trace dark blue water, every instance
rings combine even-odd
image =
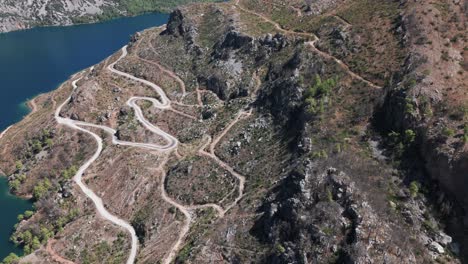
[[[161,25],[167,22],[168,14],[153,13],[135,17],[117,19],[102,23],[67,27],[53,27],[37,28],[29,30],[0,34],[0,131],[21,119],[28,111],[24,104],[27,99],[33,98],[37,94],[53,90],[62,82],[68,79],[70,75],[82,69],[97,63],[116,51],[128,42],[131,35],[146,28]]]
[[[67,27],[53,27],[37,28],[29,30],[0,34],[0,132],[9,126],[19,121],[29,110],[25,105],[26,101],[41,93],[47,92],[56,88],[71,75],[80,70],[95,64],[106,58],[127,43],[131,35],[148,27],[159,26],[167,22],[168,14],[153,13],[130,18],[123,18],[96,24],[82,25]],[[19,253],[17,248],[8,242],[18,214],[31,207],[29,202],[7,195],[8,186],[5,178],[0,177],[0,261],[11,252]]]
[[[0,223],[0,262],[11,252],[15,253],[19,255],[21,252],[19,248],[14,247],[14,245],[8,241],[12,231],[12,227],[16,224],[18,215],[23,213],[27,210],[31,210],[33,204],[29,201],[20,199],[10,194],[7,179],[4,177],[0,177],[0,208],[1,212]]]

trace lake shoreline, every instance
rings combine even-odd
[[[168,18],[168,14],[152,13],[145,15],[113,19],[106,22],[66,26],[43,27],[0,34],[0,57],[5,58],[0,64],[2,75],[0,79],[0,86],[7,87],[10,92],[4,97],[0,99],[0,113],[4,113],[0,120],[0,145],[11,144],[13,140],[20,140],[13,136],[22,129],[21,125],[33,120],[35,116],[43,110],[50,107],[47,103],[48,95],[67,88],[66,82],[76,74],[102,61],[116,52],[129,41],[131,36],[138,32],[165,24]],[[14,246],[9,240],[15,226],[18,222],[17,216],[33,208],[32,190],[22,188],[19,193],[10,191],[8,178],[14,171],[13,162],[20,157],[8,157],[0,169],[0,181],[3,193],[0,202],[5,210],[2,220],[2,232],[0,232],[0,263],[11,251],[19,256],[23,254],[22,248]],[[15,202],[26,206],[15,206]],[[22,161],[27,167],[27,159]],[[23,144],[20,142],[14,142],[14,144]]]

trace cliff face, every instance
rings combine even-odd
[[[97,215],[93,204],[71,179],[81,165],[93,155],[96,144],[89,132],[103,139],[103,150],[83,175],[83,183],[101,197],[108,211],[131,225],[138,237],[137,263],[217,263],[427,263],[435,260],[459,264],[465,238],[462,234],[464,210],[462,192],[466,167],[466,141],[462,142],[464,116],[454,119],[449,109],[456,105],[452,99],[466,96],[463,62],[458,64],[453,78],[438,78],[438,56],[428,60],[430,47],[415,44],[421,31],[412,27],[429,6],[403,2],[355,0],[350,1],[317,1],[308,6],[301,1],[290,1],[286,6],[277,1],[240,1],[232,3],[196,4],[174,10],[166,27],[149,29],[134,36],[128,47],[95,66],[78,73],[57,90],[35,99],[38,110],[8,131],[1,140],[0,169],[9,175],[13,191],[23,195],[34,194],[38,213],[19,225],[12,239],[28,248],[24,262],[45,263],[66,259],[84,263],[124,263],[132,247],[128,233]],[[66,101],[59,115],[89,131],[84,132],[57,124],[53,112]],[[449,15],[464,11],[460,5],[447,2]],[[147,146],[165,146],[173,136],[178,142],[166,150]],[[463,47],[459,37],[450,48]],[[425,86],[429,80],[438,87]],[[160,85],[163,94],[151,85]],[[40,243],[32,243],[28,233]],[[446,93],[439,90],[449,85]]]
[[[451,202],[437,194],[439,206],[444,207],[444,201],[451,206],[453,202],[462,207],[464,212],[458,212],[451,216],[460,219],[459,224],[452,223],[451,228],[458,229],[462,233],[466,233],[467,228],[466,223],[468,205],[466,195],[468,168],[468,81],[466,77],[466,37],[461,37],[466,30],[466,20],[467,4],[456,1],[448,1],[435,4],[415,5],[411,3],[406,3],[406,9],[401,13],[402,22],[399,29],[403,35],[402,44],[410,50],[402,69],[396,73],[387,88],[387,92],[382,110],[383,116],[379,116],[386,124],[380,126],[389,131],[396,131],[402,134],[409,130],[415,131],[417,138],[414,161],[419,167],[427,172],[425,180],[437,182],[445,195],[451,197]],[[461,240],[467,241],[465,235],[460,235]]]

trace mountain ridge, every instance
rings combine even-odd
[[[171,109],[161,110],[145,102],[135,102],[142,111],[138,113],[124,103],[135,96],[165,100],[131,77],[122,78],[107,70],[122,54],[115,54],[88,71],[83,71],[76,90],[71,90],[75,75],[57,90],[36,99],[37,112],[8,131],[0,141],[3,147],[0,165],[13,181],[24,173],[28,175],[14,192],[26,194],[41,186],[49,186],[43,196],[37,197],[38,211],[33,219],[21,222],[14,237],[17,243],[29,246],[23,233],[29,232],[42,239],[39,225],[53,230],[53,245],[32,250],[24,261],[45,262],[57,254],[71,261],[98,263],[102,258],[122,264],[130,248],[128,236],[96,216],[92,205],[70,181],[68,170],[95,152],[92,140],[85,135],[64,129],[53,120],[56,103],[72,96],[59,115],[77,121],[112,127],[118,140],[160,145],[165,139],[148,131],[139,120],[142,114],[151,123],[176,138],[181,144],[170,154],[112,145],[110,137],[93,127],[92,132],[104,139],[104,148],[100,156],[84,175],[84,183],[104,200],[107,210],[131,223],[139,239],[138,263],[170,262],[183,263],[209,263],[216,261],[231,263],[346,263],[379,262],[397,263],[462,262],[466,253],[463,220],[466,216],[462,192],[453,189],[452,181],[463,181],[463,167],[441,165],[440,175],[431,171],[431,156],[438,153],[451,158],[438,160],[438,165],[466,157],[463,125],[466,121],[463,111],[454,117],[447,107],[466,102],[464,67],[456,52],[463,56],[463,38],[445,46],[450,57],[433,55],[431,46],[440,44],[440,39],[424,35],[433,31],[413,31],[413,24],[428,16],[438,20],[426,26],[453,28],[445,33],[455,36],[463,23],[450,20],[464,8],[452,1],[444,1],[445,6],[436,12],[429,3],[379,1],[380,6],[366,0],[343,1],[323,1],[323,9],[295,0],[284,6],[276,1],[239,1],[215,4],[197,4],[179,8],[172,13],[166,27],[149,29],[135,35],[128,47],[128,55],[114,66],[119,71],[160,86],[172,102]],[[32,147],[12,143],[36,139],[44,142],[48,137],[55,141],[51,147],[43,144],[46,158],[41,160]],[[439,77],[439,70],[455,72],[450,78]],[[458,94],[459,100],[451,102],[452,93]],[[428,80],[438,84],[436,89],[431,88]],[[45,166],[50,175],[39,173]],[[174,203],[166,203],[164,196],[170,197]],[[215,141],[207,143],[206,133]],[[219,215],[220,208],[231,209]],[[51,210],[60,203],[61,210]]]

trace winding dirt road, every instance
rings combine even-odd
[[[141,97],[134,97],[130,98],[127,104],[134,109],[138,120],[150,131],[161,136],[167,141],[166,145],[160,145],[145,143],[137,143],[122,141],[118,140],[115,135],[116,131],[111,128],[61,117],[60,113],[65,104],[70,101],[70,97],[56,109],[55,118],[58,123],[69,127],[73,129],[81,131],[90,135],[96,140],[98,147],[94,155],[81,167],[73,178],[84,194],[92,200],[95,205],[98,212],[103,218],[127,230],[131,236],[131,250],[126,264],[133,264],[135,260],[138,247],[138,241],[135,230],[130,224],[107,211],[103,204],[102,199],[98,196],[82,182],[82,177],[84,173],[99,157],[103,149],[102,138],[96,134],[81,127],[92,127],[102,129],[113,136],[112,142],[115,144],[129,146],[146,148],[161,151],[169,151],[177,147],[178,142],[175,138],[153,125],[147,120],[143,116],[141,108],[135,103],[139,100],[147,100],[153,103],[153,106],[160,109],[168,109],[170,106],[170,101],[160,87],[150,82],[119,71],[114,69],[115,64],[127,55],[126,46],[122,48],[122,55],[117,61],[109,65],[108,69],[112,72],[130,79],[138,81],[151,87],[160,95],[161,102],[153,98]],[[77,89],[77,83],[81,78],[72,82],[73,88]]]
[[[136,233],[133,227],[128,223],[107,211],[103,204],[102,199],[98,196],[82,182],[82,177],[84,173],[92,164],[95,161],[99,158],[103,148],[102,139],[94,133],[79,126],[87,126],[88,124],[83,122],[79,122],[69,119],[60,117],[60,112],[64,105],[68,103],[71,97],[56,109],[55,118],[58,123],[69,127],[73,129],[81,131],[90,135],[96,140],[98,147],[94,155],[83,165],[80,168],[73,178],[73,179],[87,197],[93,201],[98,212],[103,218],[127,230],[131,235],[132,239],[130,256],[128,257],[127,264],[133,264],[136,256],[138,246]],[[80,79],[73,81],[73,86],[76,90],[76,84]]]
[[[239,194],[235,201],[225,209],[216,204],[209,204],[185,206],[177,202],[168,195],[164,186],[166,175],[164,168],[168,160],[169,155],[173,150],[177,155],[178,140],[174,137],[155,126],[145,118],[142,111],[137,102],[141,100],[145,100],[151,102],[154,107],[163,110],[169,110],[184,116],[188,115],[177,111],[171,108],[171,102],[161,87],[146,80],[135,77],[127,73],[116,70],[114,66],[121,60],[127,56],[127,46],[122,47],[122,55],[113,63],[106,68],[111,72],[126,78],[137,81],[152,88],[159,96],[160,100],[154,98],[134,96],[127,101],[127,105],[134,109],[135,115],[140,123],[147,129],[163,138],[167,143],[163,145],[135,142],[121,141],[115,136],[117,131],[109,127],[65,118],[60,116],[61,109],[70,101],[71,96],[56,109],[55,114],[55,118],[58,123],[88,134],[92,136],[96,141],[98,146],[94,155],[81,166],[73,179],[77,184],[86,196],[92,200],[100,216],[107,220],[128,231],[131,236],[131,250],[126,263],[130,264],[134,263],[138,248],[138,240],[134,228],[126,221],[108,212],[103,203],[102,199],[98,196],[81,181],[84,173],[99,157],[103,149],[103,139],[93,132],[84,128],[85,127],[101,129],[112,136],[112,144],[135,147],[158,151],[166,154],[165,159],[158,169],[162,176],[160,188],[163,200],[175,207],[183,213],[185,217],[184,223],[180,231],[177,241],[172,245],[171,249],[163,260],[163,264],[168,264],[172,262],[180,248],[189,230],[193,219],[191,211],[206,208],[212,208],[217,211],[220,218],[224,217],[225,213],[235,206],[243,196],[243,192],[245,183],[245,177],[239,174],[231,167],[219,159],[214,152],[215,147],[218,143],[236,123],[240,121],[242,117],[250,115],[252,110],[249,112],[241,111],[230,125],[228,125],[214,141],[209,140],[207,144],[201,148],[199,153],[209,157],[229,172],[239,180]],[[165,73],[181,82],[183,82],[175,74],[168,70],[164,70]],[[78,78],[72,82],[73,90],[77,88],[77,84],[82,78]],[[47,249],[54,257],[56,255],[49,244]],[[203,150],[209,145],[210,148],[209,153]],[[183,93],[186,94],[185,89],[185,84],[183,84]]]

